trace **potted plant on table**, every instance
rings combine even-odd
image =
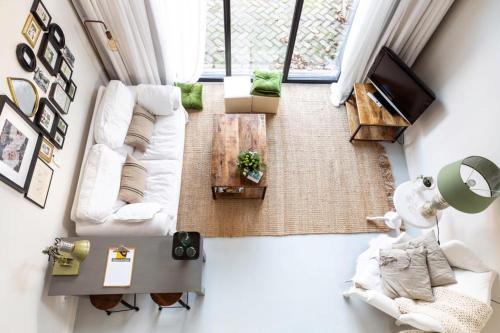
[[[250,151],[242,151],[238,156],[237,163],[237,167],[241,175],[242,176],[258,184],[263,175],[263,170],[264,172],[266,166],[262,161],[262,157],[258,152]]]

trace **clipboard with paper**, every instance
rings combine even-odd
[[[107,256],[105,273],[103,287],[130,287],[133,270],[135,254],[135,248],[126,248],[122,246],[110,248],[109,247]]]

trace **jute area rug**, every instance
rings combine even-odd
[[[268,187],[265,200],[224,199],[212,200],[210,177],[211,149],[214,114],[224,114],[223,84],[204,84],[204,111],[197,113],[191,113],[186,132],[182,185],[177,230],[198,231],[206,237],[220,237],[306,234],[378,232],[387,231],[384,225],[367,223],[366,216],[382,215],[392,207],[393,179],[389,164],[383,147],[375,142],[350,144],[345,108],[336,108],[329,101],[329,85],[284,84],[278,115],[267,115],[268,165],[267,169]]]

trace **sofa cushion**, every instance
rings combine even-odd
[[[152,219],[157,213],[161,211],[162,207],[159,203],[146,203],[140,203],[128,204],[122,207],[112,216],[115,221],[121,221],[131,223],[142,222],[146,220]]]
[[[137,103],[134,108],[133,116],[125,140],[125,144],[133,147],[142,152],[145,152],[150,142],[151,137],[153,133],[154,125],[156,117],[143,107]]]
[[[96,112],[94,123],[94,138],[96,143],[101,144],[105,144],[113,149],[123,146],[124,142],[131,120],[135,102],[133,93],[121,82],[113,79],[106,87]]]
[[[456,281],[454,274],[448,261],[440,247],[432,230],[423,235],[413,239],[406,243],[396,244],[392,248],[404,249],[407,248],[416,248],[421,246],[425,246],[427,250],[427,264],[432,288],[433,287],[455,283]]]
[[[113,213],[116,206],[122,170],[122,166],[125,158],[105,145],[101,144],[93,145],[88,154],[79,188],[79,192],[76,197],[78,198],[76,213],[76,218],[80,220],[89,221],[97,223],[101,223],[105,222],[106,218]]]
[[[382,290],[385,295],[391,298],[402,297],[427,301],[433,301],[434,299],[431,287],[429,275],[426,262],[427,251],[423,245],[417,248],[409,248],[405,250],[397,249],[380,250],[380,267],[382,279]]]
[[[129,154],[123,166],[120,186],[118,199],[130,204],[143,202],[144,198],[144,192],[146,185],[146,181],[147,171],[143,164],[138,161]]]
[[[181,95],[179,88],[171,85],[154,85],[140,84],[135,89],[137,97],[137,103],[145,108],[154,115],[169,115],[176,111],[179,108]]]
[[[183,106],[187,109],[202,110],[203,106],[202,97],[203,85],[199,83],[175,83],[181,90],[181,97]]]

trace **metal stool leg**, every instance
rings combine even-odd
[[[136,300],[136,294],[134,294],[134,305],[131,305],[127,302],[123,300],[122,300],[119,302],[130,310],[132,310],[139,311],[139,307],[137,307]]]

